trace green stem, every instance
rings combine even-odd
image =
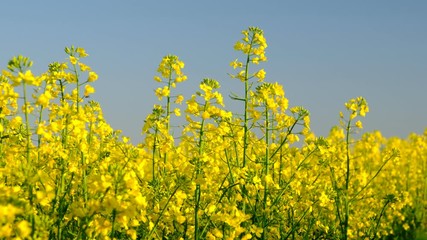
[[[270,159],[270,160],[273,159],[273,158],[282,148],[287,141],[288,137],[292,132],[294,128],[300,119],[301,118],[297,118],[293,124],[288,130],[285,137],[281,142],[278,148],[271,154]]]
[[[61,169],[61,173],[59,181],[59,186],[56,193],[55,200],[57,196],[60,197],[57,201],[59,201],[58,206],[58,215],[61,216],[65,215],[66,214],[61,211],[63,211],[64,195],[63,197],[64,191],[64,180],[65,170],[64,161],[61,157],[60,163]],[[62,216],[61,218],[57,220],[58,239],[62,239],[62,229],[61,225],[62,221]]]
[[[171,106],[170,98],[171,100],[170,93],[172,81],[172,67],[170,67],[170,72],[168,80],[168,87],[169,93],[167,97],[166,114],[166,125],[167,131],[169,134],[170,126],[170,104]]]
[[[88,200],[88,196],[87,179],[87,173],[86,169],[87,167],[85,162],[85,160],[86,162],[84,152],[80,151],[81,156],[82,172],[82,185],[83,183],[82,189],[83,193],[84,207],[86,207],[86,204]]]
[[[366,189],[373,180],[377,177],[384,167],[389,161],[395,157],[395,154],[393,154],[385,161],[383,163],[380,168],[379,168],[374,176],[359,190],[350,200],[350,202],[354,201],[359,194],[365,189]]]
[[[375,239],[376,237],[376,233],[380,223],[380,221],[384,213],[387,206],[390,202],[388,199],[381,210],[380,214],[377,220],[373,233],[373,238],[371,239]]]
[[[199,222],[198,213],[200,205],[200,197],[201,193],[200,184],[199,182],[196,183],[195,196],[195,205],[194,214],[195,224],[194,239],[197,240],[199,239]],[[204,127],[205,119],[202,118],[202,120],[199,132],[199,141],[198,145],[199,149],[198,154],[199,155],[196,161],[196,182],[198,179],[199,175],[201,171],[201,168],[200,157],[202,157],[204,144],[203,138],[204,132]],[[207,103],[206,101],[203,108],[203,112],[206,111],[207,107]]]
[[[80,95],[80,91],[79,76],[76,66],[77,65],[73,65],[73,71],[75,75],[76,79],[76,89],[77,93],[76,100],[77,113],[79,113],[79,109]]]
[[[174,190],[171,195],[168,199],[159,216],[154,224],[153,228],[151,230],[148,234],[148,235],[146,239],[150,239],[151,236],[155,230],[163,215],[168,205],[172,198],[176,193],[180,186],[178,184]]]
[[[30,149],[31,135],[29,121],[29,116],[28,112],[29,108],[29,103],[27,97],[27,86],[24,80],[23,83],[24,106],[25,111],[24,112],[25,117],[26,139],[26,150],[25,154],[26,160],[26,175],[27,179],[32,177],[32,167],[30,156]],[[34,206],[33,197],[34,197],[33,190],[33,186],[31,182],[27,180],[28,188],[28,199],[29,197],[30,206],[32,207]],[[32,229],[31,233],[31,237],[33,238],[35,233],[35,227],[34,214],[31,214],[30,217],[31,229]]]
[[[28,112],[29,104],[27,98],[27,89],[26,84],[27,83],[23,82],[23,86],[24,102],[24,107],[25,111],[24,112],[25,118],[26,136],[26,156],[27,166],[30,166],[30,144],[31,140],[30,136],[29,117]]]
[[[155,157],[157,148],[157,144],[158,138],[157,140],[158,129],[159,128],[155,127],[155,130],[153,142],[152,157],[152,174],[153,174],[152,178],[153,184],[154,184],[156,180],[155,165]],[[154,205],[154,202],[153,203]]]
[[[115,207],[112,212],[112,223],[111,230],[110,239],[114,239],[115,232],[114,228],[115,229],[116,216],[117,214]]]
[[[253,43],[253,39],[254,37],[252,36],[250,45],[249,46],[249,50],[247,56],[245,67],[245,74],[244,79],[245,87],[244,108],[244,129],[243,150],[242,167],[243,169],[246,165],[247,152],[248,144],[248,112],[249,92],[250,86],[248,82],[249,81],[249,77],[248,73],[249,69],[249,65],[251,53],[250,54],[252,47]],[[246,195],[246,187],[244,184],[242,187],[242,193]],[[246,206],[245,202],[243,202],[242,207],[243,212],[246,212]]]
[[[61,141],[64,148],[67,144],[68,132],[68,127],[69,121],[68,114],[65,114],[64,119],[65,117],[65,126],[63,130],[61,132]],[[65,106],[65,89],[63,81],[59,79],[60,89],[61,98],[60,99],[60,103],[63,105],[61,106]]]
[[[342,232],[344,232],[342,216],[341,211],[341,204],[339,190],[335,176],[334,170],[331,165],[329,168],[331,173],[330,177],[331,179],[332,185],[334,189],[337,193],[335,197],[335,205],[337,213],[337,216],[340,224],[339,225],[341,229]]]
[[[265,153],[264,172],[266,177],[269,173],[269,113],[267,105],[265,108],[265,117],[266,121],[265,128],[265,143],[266,145]],[[264,189],[263,210],[263,226],[262,239],[266,239],[268,237],[267,234],[267,218],[266,214],[267,206],[268,186],[268,185],[267,181],[264,181]]]
[[[42,120],[42,116],[44,108],[43,106],[40,106],[38,121],[38,124],[40,124]],[[40,149],[41,141],[41,135],[38,134],[37,139],[37,148]],[[38,150],[38,155],[37,160],[38,164],[40,160],[40,153]],[[45,84],[44,88],[44,92],[46,92],[46,88],[47,84]]]
[[[282,183],[282,172],[284,167],[283,158],[283,152],[281,147],[280,151],[279,160],[279,175],[278,173],[279,177],[278,176],[279,180],[279,185],[283,184]],[[282,143],[283,139],[283,138],[282,135],[280,140]]]
[[[172,81],[172,72],[173,70],[171,65],[169,71],[168,83],[168,87],[169,93],[166,99],[167,99],[166,108],[166,124],[167,134],[169,134],[170,128],[170,104],[171,106],[170,97],[170,93]],[[166,169],[166,163],[168,155],[168,152],[166,151],[163,158],[164,164],[163,170],[165,173]]]
[[[231,184],[234,184],[234,179],[231,166],[230,159],[227,149],[224,150],[227,163],[228,171],[227,177],[229,174],[230,176]]]
[[[250,53],[252,48],[253,42],[253,37],[252,37],[249,50],[247,55],[245,67],[245,74],[244,79],[245,87],[244,108],[244,129],[243,150],[243,160],[242,167],[244,168],[246,165],[246,155],[248,144],[248,107],[249,97],[248,99],[249,91],[249,85],[248,80],[249,82],[248,70],[249,72]]]
[[[349,216],[349,202],[350,204],[349,198],[349,194],[350,174],[350,151],[349,149],[350,141],[351,121],[352,120],[349,120],[346,129],[346,172],[344,201],[345,207],[344,225],[343,240],[347,240],[348,236]]]

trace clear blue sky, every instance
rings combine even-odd
[[[320,1],[107,1],[5,1],[0,4],[0,59],[1,69],[6,68],[7,62],[12,56],[20,54],[30,57],[35,63],[33,72],[42,73],[52,61],[65,61],[64,47],[72,45],[84,47],[91,56],[85,61],[101,76],[94,85],[97,91],[93,98],[101,103],[105,117],[114,128],[121,129],[136,142],[141,140],[140,134],[144,119],[156,101],[153,91],[158,85],[152,80],[162,56],[169,54],[178,55],[186,64],[184,71],[190,79],[175,90],[189,96],[197,87],[202,78],[209,77],[219,80],[222,86],[222,92],[226,97],[231,90],[240,93],[240,83],[230,79],[226,73],[234,73],[228,63],[240,55],[232,49],[234,44],[241,36],[240,31],[250,26],[258,26],[264,30],[268,45],[267,52],[268,62],[262,65],[267,71],[267,81],[278,82],[284,85],[291,106],[301,105],[310,110],[312,118],[312,128],[317,135],[326,135],[331,127],[338,124],[338,113],[344,109],[343,103],[352,97],[363,96],[368,100],[371,111],[364,121],[365,131],[379,129],[386,137],[395,136],[405,137],[411,132],[422,133],[427,125],[427,1],[421,0],[404,1],[400,0]]]

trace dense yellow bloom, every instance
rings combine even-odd
[[[96,81],[98,76],[77,59],[88,55],[82,48],[68,47],[65,50],[74,66],[70,69],[63,63],[51,63],[47,72],[36,77],[28,68],[32,65],[27,58],[20,57],[14,58],[0,76],[0,239],[54,238],[101,239],[113,238],[136,239],[213,239],[283,239],[291,237],[297,239],[337,239],[408,238],[417,227],[426,225],[425,210],[427,200],[424,195],[426,178],[427,134],[410,134],[407,139],[385,137],[378,131],[353,135],[355,129],[364,127],[360,120],[369,110],[366,100],[361,97],[350,99],[345,105],[346,113],[340,113],[341,124],[331,128],[328,137],[316,136],[310,129],[311,118],[308,110],[300,106],[290,108],[282,84],[252,81],[266,78],[264,69],[249,74],[246,68],[266,60],[265,51],[267,44],[261,29],[251,27],[243,32],[243,38],[234,46],[245,55],[247,66],[236,60],[229,65],[238,69],[235,77],[245,82],[245,97],[232,94],[232,98],[244,103],[247,107],[243,113],[234,113],[226,110],[218,81],[206,77],[199,85],[200,89],[186,101],[185,118],[178,120],[179,126],[172,122],[172,114],[180,116],[181,110],[170,105],[184,102],[184,95],[170,93],[177,83],[188,79],[183,73],[184,64],[174,55],[165,56],[159,66],[159,76],[154,78],[162,85],[154,91],[158,98],[168,100],[154,105],[153,110],[145,119],[142,142],[135,146],[131,139],[109,125],[104,118],[100,104],[85,98],[96,91],[88,82]],[[24,102],[15,87],[26,83],[28,93]],[[88,81],[77,81],[88,70]]]
[[[166,55],[162,60],[157,70],[162,76],[164,78],[171,80],[173,79],[173,82],[181,82],[186,80],[188,78],[181,72],[185,65],[184,62],[180,61],[178,57],[174,55]],[[154,80],[158,81],[158,78]]]

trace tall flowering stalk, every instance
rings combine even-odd
[[[346,108],[350,111],[350,115],[346,125],[345,124],[346,139],[345,137],[346,147],[346,164],[345,185],[345,189],[343,198],[344,204],[344,209],[342,223],[341,222],[342,229],[343,239],[347,240],[348,236],[349,223],[350,211],[350,196],[349,192],[350,184],[351,171],[350,164],[351,160],[350,151],[350,143],[351,145],[350,135],[353,131],[352,132],[352,127],[362,128],[362,123],[358,120],[353,127],[352,122],[352,120],[356,118],[359,115],[363,117],[369,110],[368,106],[365,99],[360,97],[356,99],[352,99],[345,104]],[[342,113],[339,114],[342,119],[342,123],[344,123],[344,117]]]
[[[250,80],[257,76],[259,81],[263,81],[265,77],[265,71],[262,69],[254,73],[249,73],[249,68],[251,64],[257,65],[261,62],[267,61],[267,57],[265,55],[265,49],[268,47],[262,29],[255,27],[250,27],[246,30],[242,31],[244,37],[233,46],[236,51],[240,51],[246,56],[245,63],[241,62],[237,59],[229,64],[235,69],[240,69],[240,71],[235,75],[230,74],[231,77],[238,79],[244,83],[244,96],[242,97],[232,96],[232,99],[238,100],[244,102],[243,123],[243,128],[244,132],[243,139],[242,167],[246,166],[247,159],[248,139],[249,128],[248,121],[248,104],[250,100],[250,91],[253,84]]]
[[[21,56],[15,57],[9,61],[8,65],[8,69],[12,72],[18,75],[9,75],[15,87],[22,84],[23,94],[23,106],[22,110],[24,114],[25,118],[25,156],[26,162],[21,163],[24,169],[25,177],[25,187],[28,193],[28,199],[31,207],[34,207],[34,200],[35,196],[34,191],[34,177],[35,171],[32,160],[31,156],[32,142],[31,143],[32,130],[30,126],[30,115],[34,109],[29,100],[28,91],[28,86],[37,86],[41,84],[42,79],[34,76],[29,68],[32,66],[33,63],[29,58]],[[31,237],[34,237],[35,231],[35,218],[34,214],[29,215],[29,220],[31,224]]]
[[[176,84],[187,80],[187,76],[182,71],[185,65],[176,55],[166,55],[161,61],[156,72],[160,73],[160,76],[155,76],[154,80],[165,85],[156,89],[155,94],[161,102],[163,98],[167,99],[165,105],[155,105],[152,114],[147,117],[143,130],[143,133],[148,133],[150,127],[154,127],[154,132],[152,141],[152,180],[156,181],[156,155],[163,159],[163,165],[165,165],[168,157],[167,151],[165,151],[163,156],[159,150],[160,144],[171,145],[171,140],[173,143],[173,139],[170,139],[170,122],[171,114],[174,113],[178,116],[180,115],[180,111],[178,107],[172,112],[171,110],[172,100],[175,99],[175,103],[181,103],[183,99],[182,95],[175,96],[171,95],[171,89],[176,88]],[[163,142],[159,140],[166,138]]]
[[[204,169],[204,165],[209,161],[211,161],[208,155],[209,152],[214,152],[214,149],[208,148],[212,144],[206,143],[206,137],[205,135],[209,133],[207,127],[210,119],[215,118],[227,118],[229,114],[214,105],[223,105],[222,96],[219,92],[215,91],[220,88],[219,82],[213,79],[205,78],[200,84],[201,93],[199,92],[187,101],[187,107],[186,111],[187,115],[187,121],[189,121],[189,126],[183,131],[194,134],[194,139],[197,150],[193,159],[194,171],[193,178],[195,182],[194,199],[194,239],[201,239],[200,212],[200,208],[202,207],[202,203],[201,194],[204,189],[202,189],[202,184],[208,176],[206,174],[207,169]],[[196,121],[192,118],[200,118],[200,122]],[[200,103],[198,98],[202,99]]]

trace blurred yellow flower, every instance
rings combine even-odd
[[[85,89],[84,96],[87,97],[91,94],[95,92],[95,89],[93,87],[89,85],[85,85]]]
[[[86,52],[84,48],[78,47],[76,50],[76,51],[79,55],[79,57],[83,58],[89,56]]]
[[[74,57],[75,56],[70,56],[69,59],[71,64],[75,65],[76,63],[77,65],[78,58]]]
[[[86,81],[91,82],[93,82],[97,80],[98,79],[98,75],[94,72],[89,72],[88,80]]]

